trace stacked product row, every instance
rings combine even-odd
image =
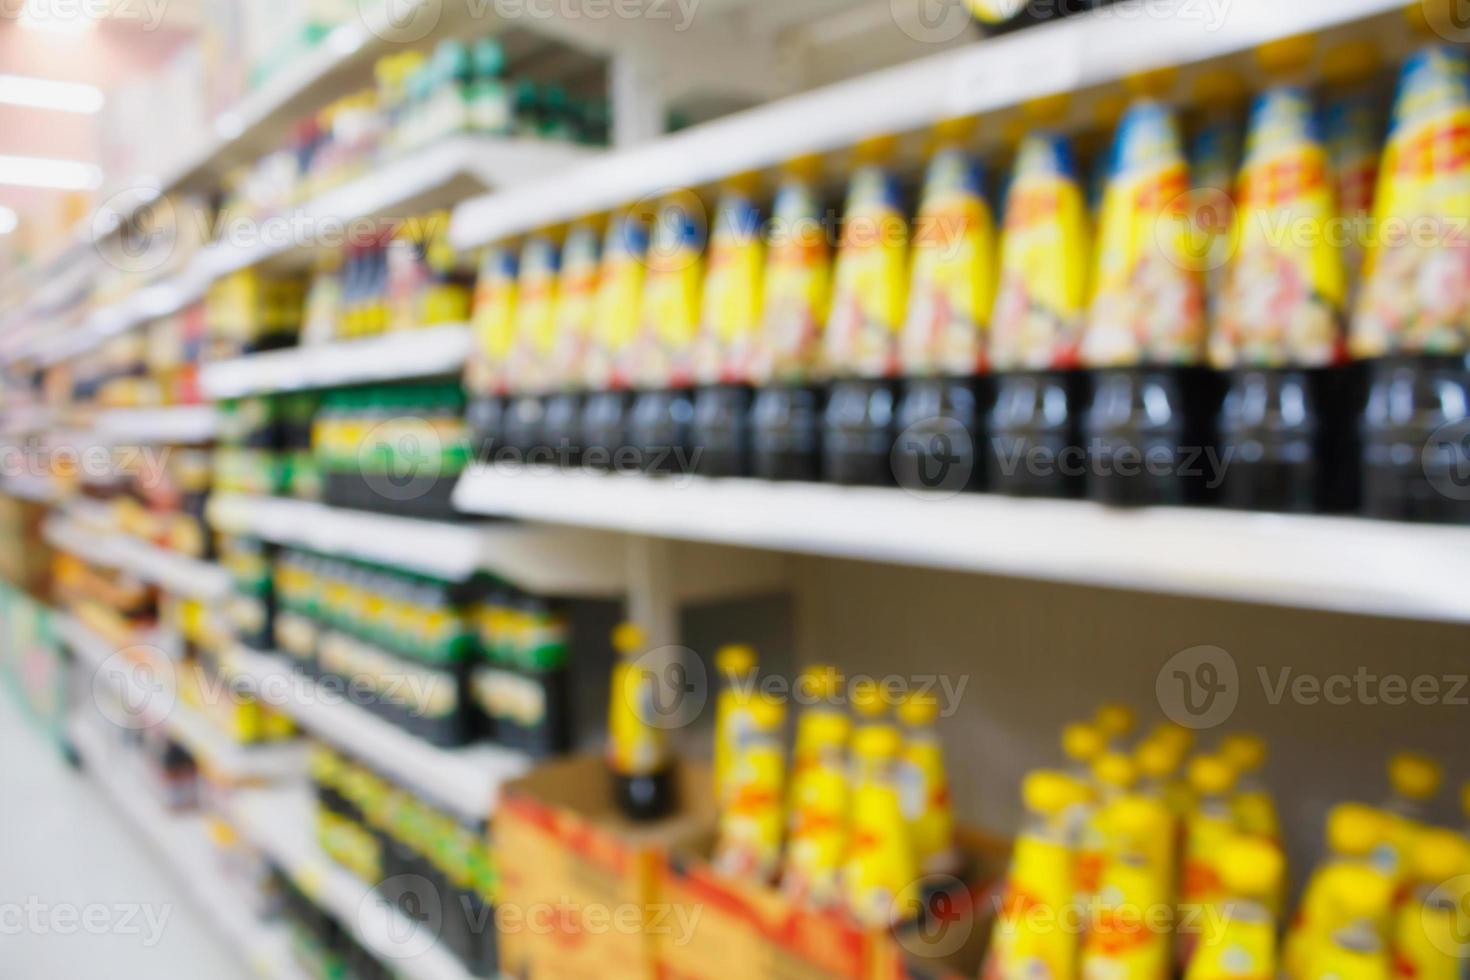
[[[1262,92],[1243,123],[1231,76],[1206,76],[1191,155],[1176,110],[1146,97],[1125,112],[1093,181],[1081,174],[1068,139],[1047,122],[1055,106],[1035,107],[1037,129],[1016,146],[996,225],[990,183],[963,121],[939,126],[913,224],[890,140],[860,145],[840,223],[832,219],[816,160],[788,164],[768,214],[756,179],[734,177],[722,188],[708,235],[705,202],[690,192],[486,250],[473,311],[480,343],[468,375],[481,442],[491,453],[617,468],[1005,492],[1025,496],[1083,496],[1115,504],[1223,503],[1248,509],[1350,511],[1404,519],[1466,520],[1456,478],[1465,463],[1453,431],[1470,405],[1470,295],[1460,271],[1470,246],[1456,230],[1470,170],[1459,148],[1470,111],[1470,73],[1462,50],[1428,46],[1404,65],[1388,141],[1382,139],[1383,83],[1372,51],[1356,46],[1329,52],[1322,91],[1282,81]],[[1282,80],[1313,56],[1310,47],[1274,49],[1262,61]]]
[[[495,895],[498,887],[495,860],[485,823],[468,824],[349,757],[318,744],[312,753],[311,772],[316,798],[316,835],[322,850],[413,921],[413,928],[452,951],[475,976],[497,976]]]

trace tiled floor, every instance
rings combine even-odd
[[[66,765],[57,749],[25,721],[8,689],[0,685],[0,976],[13,980],[244,980],[244,967],[190,905],[177,882],[88,779]]]

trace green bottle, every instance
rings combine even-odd
[[[474,82],[471,99],[472,130],[482,134],[499,137],[510,136],[514,130],[514,107],[511,88],[506,78],[506,56],[502,45],[495,38],[484,38],[475,45],[473,57]]]

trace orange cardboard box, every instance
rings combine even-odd
[[[660,903],[658,868],[666,863],[668,849],[710,836],[716,818],[708,770],[680,762],[677,780],[681,798],[676,816],[648,825],[629,822],[616,809],[604,759],[587,754],[550,763],[507,785],[492,827],[502,884],[497,909],[502,974],[522,980],[655,980],[658,936],[679,928],[671,907]]]
[[[1003,876],[1009,844],[982,834],[962,833],[961,839],[971,870],[966,879],[930,896],[928,923],[899,931],[866,929],[839,912],[813,910],[790,903],[778,890],[721,876],[707,862],[715,841],[712,833],[695,847],[677,850],[661,868],[660,897],[675,908],[690,907],[677,920],[691,927],[685,932],[659,936],[660,980],[949,980],[950,976],[976,977],[990,929],[985,917],[993,903],[984,898]]]

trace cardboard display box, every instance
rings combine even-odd
[[[960,842],[968,867],[963,880],[949,879],[928,896],[926,921],[896,930],[864,928],[839,911],[814,910],[791,903],[776,889],[720,876],[709,863],[715,838],[712,833],[691,847],[679,849],[660,869],[659,897],[670,905],[698,911],[685,913],[680,921],[692,923],[691,933],[660,936],[659,958],[663,980],[946,980],[977,977],[991,930],[995,893],[1003,879],[1010,844],[987,835],[961,831]]]
[[[679,809],[673,818],[643,825],[625,820],[615,807],[606,763],[600,755],[582,755],[545,764],[506,786],[491,829],[502,881],[497,909],[502,974],[522,980],[654,980],[658,975],[657,957],[661,935],[682,930],[673,908],[661,902],[659,868],[667,864],[669,850],[710,838],[717,819],[708,769],[684,762],[678,765]]]

